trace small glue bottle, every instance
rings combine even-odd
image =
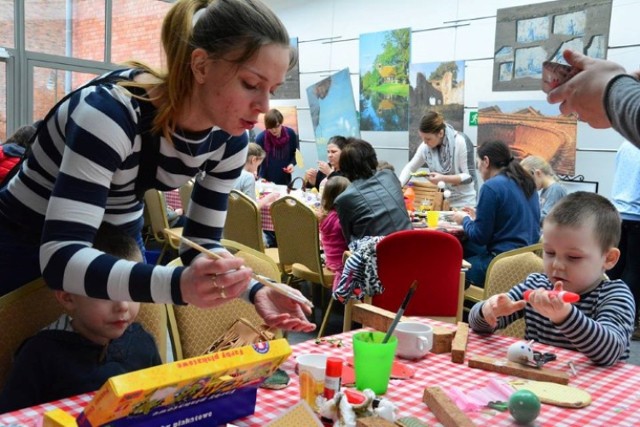
[[[325,398],[328,400],[333,398],[336,392],[340,390],[341,382],[342,366],[343,362],[342,359],[335,357],[328,357],[326,362],[325,377],[323,396]]]

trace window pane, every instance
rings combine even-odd
[[[34,121],[40,119],[44,118],[49,109],[55,105],[64,95],[81,86],[96,76],[96,74],[75,72],[59,69],[38,67],[34,67],[33,92],[34,99],[32,116]]]
[[[89,60],[104,61],[105,17],[105,0],[25,0],[25,27],[26,49],[32,51]]]
[[[14,48],[14,1],[12,0],[0,0],[0,46],[11,48]]]
[[[163,18],[172,5],[159,0],[113,0],[112,25],[111,56],[111,63],[120,63],[134,59],[158,68],[164,66],[161,38],[161,27]]]
[[[6,141],[7,119],[7,102],[6,69],[6,63],[1,61],[0,62],[0,141]]]

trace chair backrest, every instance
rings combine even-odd
[[[145,207],[149,218],[151,229],[155,239],[160,242],[164,242],[165,238],[164,229],[169,227],[166,207],[166,203],[163,192],[155,189],[146,190],[144,197]]]
[[[414,280],[418,280],[418,286],[412,299],[405,311],[406,316],[450,317],[461,318],[463,286],[460,279],[462,259],[462,248],[458,239],[447,233],[435,230],[406,230],[389,234],[376,245],[378,276],[384,288],[384,293],[373,297],[373,305],[395,312],[399,309],[410,286]]]
[[[232,190],[229,195],[227,215],[223,233],[224,238],[230,240],[237,242],[261,252],[265,251],[262,233],[261,213],[257,203],[241,192],[237,190]]]
[[[320,276],[320,284],[326,287],[331,286],[330,281],[325,280],[320,253],[318,219],[315,212],[303,202],[291,196],[286,196],[276,201],[271,205],[270,210],[276,236],[281,271],[286,271],[288,266],[295,264],[301,264]]]
[[[65,311],[57,301],[52,290],[47,287],[43,279],[39,278],[5,295],[0,298],[0,324],[2,328],[0,335],[0,389],[2,388],[10,369],[15,352],[23,341],[54,321]]]
[[[221,242],[234,256],[239,257],[245,260],[245,265],[251,267],[255,273],[266,277],[278,282],[281,280],[281,274],[278,265],[270,256],[237,242],[226,239],[222,239]]]
[[[190,203],[192,191],[193,191],[194,181],[193,179],[189,180],[189,181],[179,188],[179,194],[183,210],[185,213],[188,211],[188,207]]]
[[[167,309],[165,304],[145,303],[141,303],[139,312],[136,318],[136,322],[140,323],[147,332],[152,335],[155,341],[161,358],[163,363],[168,362],[167,353],[168,325]]]
[[[542,248],[542,243],[527,246],[502,253],[495,257],[489,265],[486,273],[484,298],[485,300],[493,295],[507,292],[515,285],[524,281],[529,274],[538,272],[540,273],[544,272],[543,259],[537,254]],[[497,332],[502,335],[524,338],[525,326],[524,319],[521,319],[511,324],[506,328]]]
[[[197,356],[203,354],[215,340],[224,334],[237,319],[244,318],[248,320],[254,325],[260,325],[264,323],[252,304],[240,299],[236,298],[221,306],[210,309],[201,309],[194,306],[167,306],[172,340],[174,347],[175,360]],[[253,265],[250,257],[246,254],[245,264],[261,274],[267,275],[257,265]],[[174,266],[183,265],[178,257],[167,265]],[[245,253],[249,253],[250,247],[248,252],[245,248]],[[276,278],[280,277],[278,272]]]

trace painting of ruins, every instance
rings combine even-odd
[[[300,95],[299,62],[296,62],[295,66],[290,69],[286,74],[284,83],[280,86],[271,98],[272,100],[291,99],[299,99]],[[298,50],[298,38],[290,38],[290,47],[297,52]]]
[[[562,115],[557,104],[550,104],[545,101],[495,101],[489,103],[483,102],[479,103],[477,141],[480,146],[484,141],[495,140],[502,140],[510,146],[514,156],[518,161],[530,155],[540,156],[549,162],[556,174],[561,175],[575,175],[577,121],[574,115],[566,116]]]
[[[417,148],[422,141],[419,135],[418,130],[420,121],[425,112],[429,110],[434,110],[442,113],[447,123],[451,125],[457,130],[463,130],[464,110],[464,61],[449,61],[447,62],[419,63],[410,65],[409,112],[409,159],[412,158]]]
[[[573,49],[595,58],[606,58],[611,12],[611,0],[563,0],[501,9],[497,11],[493,77],[493,91],[541,90],[542,63],[547,60],[566,63],[562,57],[562,52],[567,49]]]
[[[360,137],[360,131],[349,69],[346,68],[319,81],[306,89],[310,113],[315,136],[318,159],[326,161],[327,157],[326,150],[326,144],[331,137],[338,135],[349,137]]]
[[[298,129],[297,106],[273,106],[270,108],[275,108],[282,113],[283,117],[283,125],[287,127],[292,128],[298,135],[299,133]],[[264,113],[260,113],[258,117],[258,121],[252,130],[249,131],[249,140],[254,143],[256,136],[265,130],[264,119]]]
[[[361,34],[359,47],[360,57],[360,129],[372,131],[406,131],[408,127],[409,73],[411,32],[409,28],[404,28],[382,32]]]

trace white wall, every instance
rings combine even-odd
[[[359,96],[359,34],[408,27],[413,30],[411,52],[412,62],[416,63],[457,60],[465,60],[465,115],[476,108],[479,102],[511,100],[545,100],[542,91],[492,92],[492,67],[497,9],[543,2],[524,0],[449,0],[445,1],[420,0],[266,0],[284,22],[292,37],[299,37],[299,51],[301,98],[297,100],[280,100],[271,102],[273,106],[294,105],[298,106],[298,121],[302,150],[307,168],[316,164],[317,156],[305,88],[339,70],[349,66],[355,101]],[[578,123],[576,175],[583,174],[586,180],[600,181],[599,193],[609,197],[614,169],[615,151],[623,138],[613,130],[596,130],[583,123]],[[637,19],[640,14],[640,0],[613,0],[608,57],[631,70],[640,69],[640,47],[631,45],[640,43]],[[408,159],[408,132],[362,132],[362,138],[374,144],[379,158],[392,162],[398,174]],[[465,117],[465,131],[475,143],[478,128],[467,126],[469,117]],[[459,20],[457,28],[438,28],[454,26]],[[325,40],[335,36],[334,43]],[[434,29],[429,31],[415,31],[422,29]]]

